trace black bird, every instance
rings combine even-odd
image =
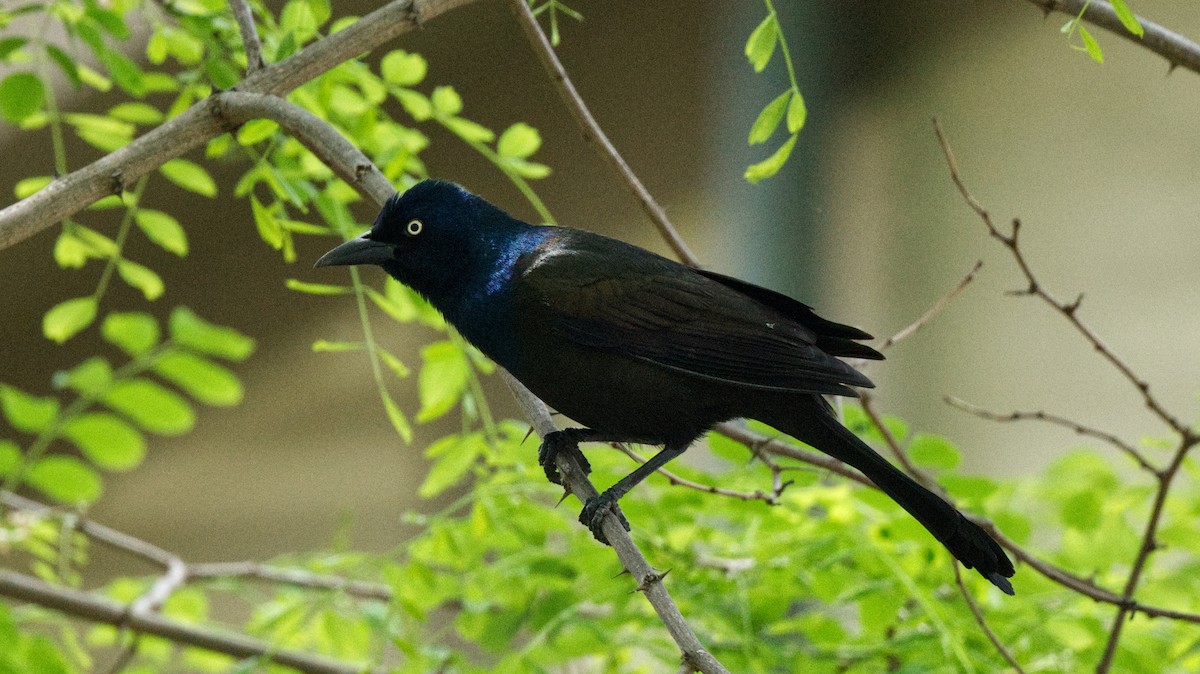
[[[583,441],[616,441],[663,445],[662,451],[586,505],[580,519],[602,540],[598,523],[619,498],[718,423],[737,417],[755,418],[860,470],[935,536],[959,560],[1011,595],[1014,567],[998,544],[980,527],[889,463],[837,421],[823,395],[856,396],[853,386],[872,387],[872,382],[837,357],[880,359],[882,355],[857,341],[872,338],[866,332],[818,317],[810,307],[782,294],[713,272],[690,268],[635,246],[586,231],[526,224],[455,184],[429,180],[387,200],[370,231],[329,251],[315,266],[375,264],[428,299],[462,335],[553,408],[584,426],[548,434],[538,454],[549,478],[557,480],[554,453]]]

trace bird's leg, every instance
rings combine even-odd
[[[605,544],[609,544],[601,528],[605,515],[616,508],[618,500],[644,479],[684,452],[688,448],[688,443],[676,444],[667,443],[661,451],[599,495],[587,500],[578,520],[590,529],[597,540]],[[625,528],[629,530],[628,521],[616,510]]]
[[[547,434],[542,440],[538,453],[539,464],[543,467],[548,480],[555,484],[562,484],[562,479],[556,464],[555,459],[560,452],[575,452],[581,467],[586,475],[591,471],[590,465],[578,447],[580,442],[601,439],[595,431],[585,428],[568,428]]]

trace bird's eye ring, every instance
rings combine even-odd
[[[405,229],[406,233],[410,236],[418,236],[423,230],[423,224],[420,220],[414,219],[409,221]]]

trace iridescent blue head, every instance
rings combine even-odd
[[[511,305],[510,279],[517,257],[535,247],[545,236],[546,228],[534,227],[512,217],[483,199],[452,183],[427,179],[386,202],[370,230],[328,252],[314,266],[374,264],[382,267],[392,277],[422,294],[470,339],[487,352],[485,346],[502,315]]]
[[[444,181],[426,180],[391,198],[386,202],[370,230],[330,251],[316,262],[316,266],[374,264],[383,267],[390,275],[424,295],[443,311],[447,310],[445,302],[475,295],[481,289],[495,284],[497,266],[510,266],[513,249],[531,228],[458,185]]]

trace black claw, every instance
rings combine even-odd
[[[615,500],[606,492],[587,500],[578,520],[590,529],[597,541],[607,545],[611,545],[602,531],[602,523],[609,512],[615,513],[626,531],[630,531],[630,524],[618,507]]]
[[[538,452],[538,462],[544,468],[547,479],[554,484],[563,484],[561,475],[556,464],[556,458],[560,452],[573,452],[585,475],[590,474],[591,470],[590,464],[578,448],[579,438],[570,429],[547,434],[543,439]]]

